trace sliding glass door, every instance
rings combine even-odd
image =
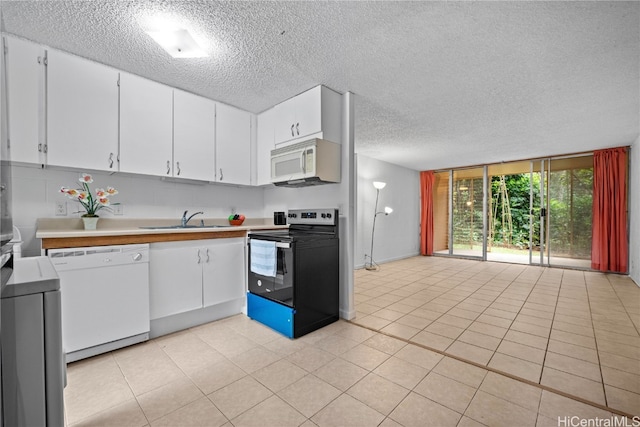
[[[590,268],[591,262],[592,207],[593,197],[593,155],[588,156],[551,159],[549,163],[548,182],[548,199],[547,203],[548,219],[547,243],[548,247],[548,265]]]
[[[539,162],[527,161],[520,161],[488,165],[488,204],[487,215],[488,223],[486,260],[528,264],[532,262],[532,257],[539,257],[540,249],[540,182],[541,178]]]
[[[530,185],[530,218],[529,263],[533,265],[548,265],[548,229],[547,225],[548,211],[548,190],[547,186],[548,180],[548,171],[549,159],[543,159],[530,161],[530,171],[529,175]]]
[[[591,218],[593,167],[593,157],[589,156],[530,160],[495,164],[482,167],[437,172],[434,190],[434,253],[439,254],[478,258],[487,260],[547,266],[551,265],[589,268],[591,245]]]
[[[433,188],[434,227],[433,244],[433,249],[435,254],[450,255],[449,235],[450,223],[449,219],[450,215],[450,179],[453,171],[444,171],[435,173],[435,182]]]
[[[465,169],[452,171],[451,192],[452,197],[450,245],[453,255],[483,258],[484,236],[484,167]]]

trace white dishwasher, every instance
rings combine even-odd
[[[149,308],[149,244],[144,244],[129,245],[86,247],[48,250],[48,255],[60,278],[63,348],[66,353],[67,363],[148,340],[150,327]]]

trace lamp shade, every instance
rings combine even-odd
[[[384,188],[386,185],[386,183],[384,182],[377,181],[373,182],[374,187],[379,190]]]

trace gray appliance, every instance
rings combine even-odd
[[[8,122],[6,73],[4,36],[0,40],[0,77],[0,293],[5,289],[13,271],[13,260],[11,239],[13,230],[11,208],[12,203],[11,190],[11,170],[10,166]],[[0,427],[4,426],[3,417],[3,396],[2,387],[0,387]],[[0,319],[0,361],[4,340],[4,335],[2,322]],[[4,375],[1,362],[0,364],[0,377]],[[2,23],[2,11],[0,7],[0,27]]]
[[[65,378],[65,366],[62,347],[61,324],[61,297],[58,275],[47,257],[14,259],[13,274],[1,294],[2,356],[2,403],[4,415],[3,424],[7,426],[64,426],[63,393]]]

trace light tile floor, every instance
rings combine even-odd
[[[628,276],[592,272],[436,257],[416,257],[381,265],[380,271],[357,270],[355,276],[355,299],[357,315],[353,322],[424,347],[500,372],[606,407],[634,415],[640,415],[640,290]],[[501,424],[500,418],[483,419],[475,413],[481,406],[472,402],[463,414],[477,421]],[[495,397],[475,392],[474,399],[491,407]],[[419,393],[420,386],[412,389],[427,398],[429,393]],[[443,379],[436,377],[430,380],[433,385]],[[487,378],[497,378],[492,372]]]
[[[68,385],[65,390],[66,420],[70,426],[329,426],[538,426],[558,426],[558,417],[569,417],[611,419],[612,413],[429,350],[417,345],[344,321],[340,321],[296,340],[290,340],[241,314],[68,365]]]
[[[366,328],[342,320],[296,340],[288,339],[241,314],[69,365],[65,401],[66,423],[71,426],[385,426],[556,426],[589,419],[612,420],[616,413],[549,391],[553,389],[595,400],[601,397],[612,407],[631,414],[639,414],[638,393],[638,347],[639,291],[626,277],[459,260],[421,257],[385,264],[379,272],[356,271],[357,322],[365,323]],[[530,383],[502,375],[498,371],[531,379]],[[600,383],[601,394],[594,392],[591,383]],[[475,364],[462,362],[460,358],[472,360]]]

